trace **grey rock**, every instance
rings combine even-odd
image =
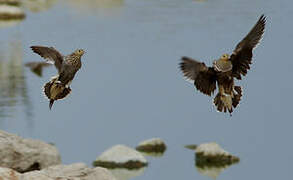
[[[139,145],[135,149],[141,152],[146,155],[153,156],[162,156],[165,151],[167,147],[163,140],[159,138],[153,138],[140,142]]]
[[[106,169],[98,167],[96,168],[90,168],[85,165],[86,164],[80,163],[75,163],[77,164],[65,165],[60,165],[54,166],[44,169],[40,171],[33,171],[22,174],[19,173],[11,169],[7,168],[0,168],[0,180],[70,180],[116,180],[114,176]]]
[[[67,179],[74,180],[116,180],[114,176],[107,169],[99,167],[94,168],[90,168],[85,165],[86,164],[80,163],[75,163],[77,164],[65,165],[60,165],[54,166],[44,169],[40,171],[34,171],[26,173],[23,175],[22,180],[57,180],[55,179],[62,180],[69,180]]]
[[[207,143],[199,145],[195,150],[196,152],[196,165],[200,167],[203,166],[223,166],[233,164],[239,162],[239,158],[231,154],[220,147],[217,143],[213,142],[211,143]]]
[[[10,168],[15,170],[19,172],[25,172],[33,170],[37,170],[45,168],[53,165],[57,165],[61,163],[61,159],[58,151],[55,146],[48,144],[38,140],[26,139],[19,137],[19,136],[2,131],[0,131],[0,166]]]
[[[20,180],[21,176],[21,174],[13,170],[8,168],[0,167],[0,180]]]
[[[116,145],[107,150],[100,155],[93,163],[94,166],[99,166],[109,168],[118,168],[137,169],[143,167],[147,165],[147,161],[142,154],[137,151],[136,150],[131,148],[124,145]]]

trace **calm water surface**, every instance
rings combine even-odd
[[[124,144],[134,147],[142,140],[154,137],[159,137],[165,140],[168,146],[166,153],[161,158],[148,158],[151,164],[134,178],[138,180],[159,179],[211,179],[198,171],[194,164],[194,153],[182,147],[186,144],[197,144],[215,141],[231,153],[240,157],[240,163],[223,170],[217,179],[237,179],[241,180],[252,179],[290,179],[293,159],[292,130],[292,52],[293,18],[292,2],[288,0],[277,1],[269,0],[208,0],[204,1],[174,0],[56,0],[46,4],[30,5],[23,7],[27,15],[25,21],[7,26],[1,22],[0,51],[0,123],[1,129],[24,137],[40,139],[55,143],[61,154],[63,163],[85,162],[89,165],[106,149],[117,144]],[[204,61],[209,65],[223,53],[231,53],[235,46],[248,32],[263,12],[268,17],[267,29],[263,40],[255,52],[252,68],[244,79],[238,82],[243,87],[244,95],[239,107],[234,112],[232,118],[227,114],[217,113],[212,104],[212,98],[203,95],[195,90],[192,84],[184,81],[178,67],[180,57],[184,55]],[[42,45],[53,46],[67,55],[77,48],[82,48],[87,51],[82,60],[84,64],[72,84],[72,94],[66,99],[55,103],[53,109],[49,112],[48,103],[41,92],[42,85],[57,72],[53,67],[44,68],[43,77],[38,77],[22,64],[31,61],[41,61],[41,58],[30,50],[30,45]]]

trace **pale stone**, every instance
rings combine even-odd
[[[209,143],[201,144],[195,149],[196,151],[196,153],[204,153],[202,154],[208,156],[221,155],[226,155],[224,156],[230,155],[229,152],[226,151],[220,147],[217,143],[213,142]]]
[[[143,141],[139,143],[138,147],[143,146],[160,146],[164,145],[165,147],[165,144],[163,140],[159,138],[154,138],[150,139]]]
[[[13,170],[8,168],[0,167],[0,180],[20,180],[21,176],[21,174]]]
[[[2,131],[0,131],[0,166],[10,168],[20,172],[23,172],[38,169],[42,169],[54,165],[61,164],[61,159],[59,153],[55,146],[48,144],[38,140],[24,139],[16,135],[12,134]]]
[[[98,157],[94,163],[94,165],[98,166],[102,166],[106,167],[107,166],[111,166],[112,168],[119,167],[123,167],[123,165],[128,163],[129,166],[124,168],[139,168],[143,166],[147,165],[147,161],[142,154],[137,151],[136,150],[131,148],[124,145],[117,145],[115,146],[114,146],[104,152]],[[134,164],[134,166],[138,165],[138,167],[132,167]],[[106,166],[102,165],[105,164]]]
[[[110,171],[104,168],[98,167],[94,168],[90,168],[85,165],[86,164],[80,163],[74,163],[76,164],[66,165],[60,165],[54,166],[44,169],[40,171],[34,171],[26,173],[22,176],[22,180],[57,180],[55,179],[62,180],[69,180],[67,179],[74,180],[116,180],[116,178],[112,175]]]
[[[85,165],[86,164],[80,163],[75,163],[77,164],[65,165],[60,165],[54,166],[44,169],[40,171],[33,171],[22,174],[19,173],[11,169],[7,168],[1,168],[0,166],[0,180],[70,180],[116,180],[116,179],[112,174],[111,172],[104,168],[99,167],[95,168],[90,168]]]
[[[159,138],[153,138],[140,142],[139,144],[136,148],[136,150],[137,150],[143,154],[143,155],[150,156],[158,157],[162,156],[166,149],[167,148],[163,140]]]

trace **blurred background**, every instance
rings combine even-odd
[[[234,179],[289,179],[291,175],[293,155],[291,110],[293,97],[292,72],[292,50],[293,20],[292,1],[257,0],[253,1],[243,0],[24,0],[19,3],[0,4],[0,129],[23,137],[39,139],[55,144],[60,151],[63,163],[85,162],[89,165],[106,149],[116,144],[124,144],[134,147],[142,140],[158,136],[166,141],[168,149],[161,158],[149,158],[150,162],[148,167],[129,178],[138,180],[159,179]],[[244,96],[231,117],[227,114],[217,112],[212,103],[213,99],[198,92],[191,83],[185,81],[178,67],[181,56],[189,56],[211,65],[213,60],[218,58],[224,53],[231,53],[236,45],[249,31],[263,12],[267,17],[266,32],[260,45],[255,49],[252,68],[244,79],[235,83],[243,87]],[[47,101],[42,92],[42,86],[57,72],[54,66],[44,67],[40,73],[34,73],[23,64],[36,61],[43,62],[42,58],[29,49],[33,45],[53,46],[66,56],[78,48],[83,48],[86,52],[82,59],[83,66],[72,83],[72,93],[68,98],[56,102],[50,112]],[[219,143],[223,148],[240,158],[240,162],[232,166],[216,170],[216,175],[211,175],[195,166],[194,153],[184,148],[186,144],[197,144],[213,141]]]

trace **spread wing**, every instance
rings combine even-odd
[[[252,51],[257,45],[260,41],[263,35],[265,29],[266,19],[266,18],[263,14],[259,19],[258,21],[251,30],[241,42],[239,42],[235,49],[230,58],[231,61],[233,66],[232,71],[232,75],[238,79],[241,79],[241,75],[245,76],[250,68],[250,64],[252,63],[252,55],[253,57]]]
[[[216,88],[216,83],[217,77],[216,73],[213,68],[209,67],[207,67],[204,63],[200,62],[197,61],[187,57],[182,57],[180,65],[180,68],[183,73],[184,76],[189,80],[195,81],[194,82],[194,84],[199,91],[207,95],[211,96]]]
[[[56,69],[57,67],[58,72],[61,72],[62,63],[63,61],[63,57],[57,50],[52,47],[35,46],[31,46],[32,51],[38,54],[45,59],[55,64]]]

